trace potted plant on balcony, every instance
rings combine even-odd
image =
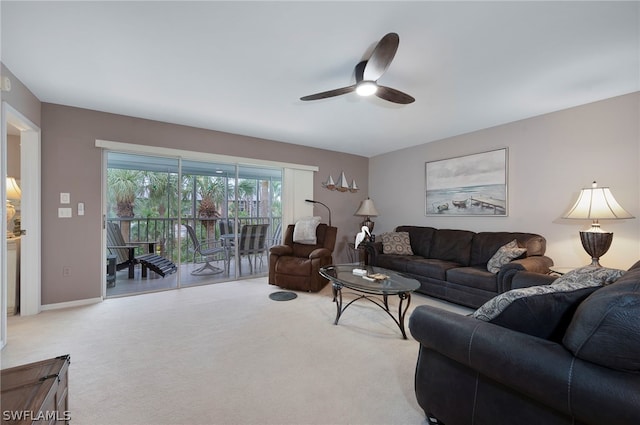
[[[224,183],[221,179],[206,177],[201,177],[198,185],[201,198],[197,210],[198,218],[203,219],[202,222],[207,231],[207,236],[210,237],[215,234],[216,221],[221,215],[218,206],[222,199],[222,188],[224,187]]]

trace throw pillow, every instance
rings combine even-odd
[[[503,265],[508,263],[512,260],[520,256],[526,252],[526,248],[522,248],[518,247],[517,240],[514,240],[503,246],[498,249],[498,250],[487,263],[487,270],[492,273],[498,273]]]
[[[587,266],[572,271],[555,280],[552,284],[511,290],[491,299],[472,314],[474,318],[492,323],[518,331],[543,338],[557,341],[561,340],[565,330],[569,324],[576,309],[582,301],[601,286],[612,283],[624,273],[625,271],[592,266]]]
[[[381,235],[383,246],[383,254],[409,255],[413,255],[413,252],[411,248],[409,233],[407,232],[388,232]]]
[[[316,229],[322,218],[318,216],[313,217],[304,217],[300,219],[295,223],[293,235],[293,241],[297,243],[312,245],[317,244]]]

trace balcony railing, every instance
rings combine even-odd
[[[193,243],[188,236],[184,227],[180,226],[178,218],[137,218],[108,218],[108,222],[113,222],[119,225],[124,239],[129,242],[155,242],[156,253],[174,261],[187,262],[193,258]],[[220,237],[221,235],[219,222],[231,220],[227,217],[215,218],[201,218],[185,217],[180,220],[180,224],[187,224],[193,227],[200,242],[214,246],[221,243]],[[236,220],[238,232],[246,224],[269,224],[269,241],[273,241],[278,228],[282,221],[282,217],[241,217]],[[180,252],[178,252],[178,240],[179,236],[181,241]]]

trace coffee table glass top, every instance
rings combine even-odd
[[[412,278],[406,277],[400,273],[379,267],[369,266],[361,266],[357,264],[345,264],[341,265],[332,265],[324,267],[320,269],[320,274],[326,278],[345,287],[367,293],[382,295],[390,295],[415,291],[421,286],[418,281]],[[363,269],[367,271],[367,275],[371,275],[380,274],[388,276],[386,279],[378,280],[369,280],[359,275],[353,273],[353,269]]]

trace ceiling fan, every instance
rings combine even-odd
[[[301,101],[307,101],[327,98],[349,93],[356,91],[359,95],[364,96],[375,95],[380,98],[394,103],[403,104],[409,104],[415,101],[413,97],[398,90],[388,87],[379,85],[377,81],[386,71],[394,57],[399,44],[399,36],[395,33],[388,33],[380,40],[373,50],[369,59],[358,63],[355,68],[356,83],[349,86],[301,97]]]

